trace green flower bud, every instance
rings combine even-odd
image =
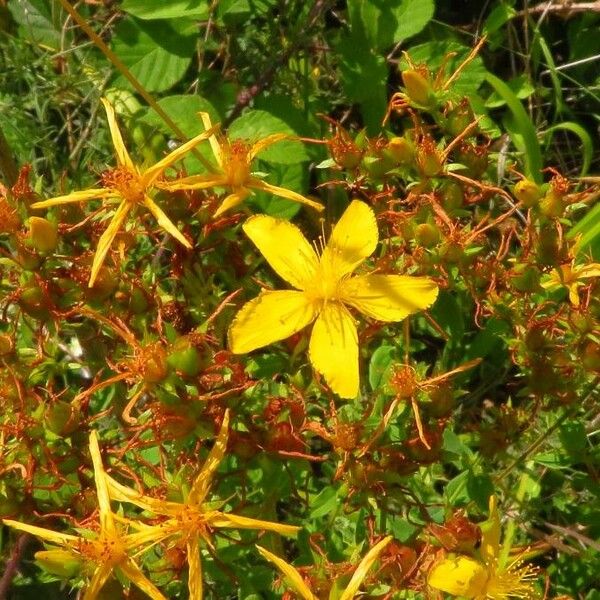
[[[29,220],[29,237],[33,247],[40,252],[45,253],[53,252],[58,244],[58,238],[57,225],[43,218],[32,216]]]

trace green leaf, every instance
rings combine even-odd
[[[356,33],[361,30],[368,40],[370,47],[380,51],[394,44],[405,40],[421,32],[434,15],[434,0],[388,0],[384,2],[365,0],[350,0],[348,6],[351,28]],[[367,51],[367,47],[363,47],[363,51]]]
[[[595,260],[600,260],[600,204],[596,204],[568,233],[566,238],[571,239],[578,235],[581,236],[578,246],[578,252],[590,250]]]
[[[127,17],[120,22],[116,28],[112,44],[112,49],[144,87],[150,92],[160,92],[169,89],[182,78],[191,63],[196,44],[195,25],[190,21],[139,21],[132,17]],[[123,77],[119,77],[115,85],[119,87],[130,87]]]
[[[506,84],[520,101],[521,100],[525,99],[533,94],[535,90],[528,77],[524,74],[507,81]],[[489,96],[485,102],[485,108],[497,108],[505,105],[506,103],[505,99],[496,92]]]
[[[57,51],[61,49],[62,45],[69,47],[71,40],[70,30],[63,31],[63,23],[65,19],[65,13],[58,3],[50,0],[20,0],[7,3],[14,20],[19,26],[19,34],[33,43]],[[63,33],[67,35],[63,39]]]
[[[294,217],[301,208],[301,204],[263,191],[254,191],[253,195],[248,202],[253,206],[259,209],[259,211],[277,218],[290,219]],[[306,170],[300,165],[271,164],[269,167],[269,174],[265,181],[271,184],[300,193],[303,193],[307,180]]]
[[[345,92],[352,101],[360,105],[362,116],[368,131],[372,136],[381,130],[381,124],[387,108],[386,86],[388,75],[388,71],[385,59],[381,56],[375,54],[364,41],[364,37],[352,36],[343,36],[336,49],[341,59],[340,68],[342,83]]]
[[[208,3],[204,0],[161,0],[123,0],[120,9],[138,18],[147,20],[164,19],[184,18],[205,19],[208,15]]]
[[[334,510],[338,504],[337,491],[334,487],[325,487],[311,502],[312,509],[310,514],[310,518],[313,519],[319,518],[328,514]]]
[[[200,96],[194,95],[173,95],[160,99],[157,103],[190,138],[204,131],[204,127],[198,115],[199,112],[207,112],[210,116],[213,123],[217,123],[220,117],[214,106],[208,101]],[[150,125],[154,126],[167,135],[173,135],[172,130],[166,125],[161,117],[150,107],[147,112],[142,118],[143,121]]]
[[[587,130],[577,123],[569,121],[557,124],[548,128],[545,133],[545,140],[547,145],[549,146],[554,133],[561,130],[565,131],[569,131],[577,136],[580,140],[583,160],[581,165],[580,176],[584,176],[588,173],[594,153],[594,145],[592,139]]]
[[[250,143],[254,143],[271,134],[280,133],[288,134],[292,137],[298,135],[290,126],[281,119],[265,111],[259,110],[249,110],[230,124],[228,134],[231,139],[241,139],[246,140]],[[272,163],[277,163],[289,165],[294,165],[304,161],[308,161],[309,157],[302,143],[296,140],[291,139],[278,142],[269,147],[259,154],[259,159]]]
[[[512,114],[513,119],[510,123],[509,133],[513,142],[518,150],[523,154],[525,165],[526,174],[537,183],[541,183],[543,163],[541,149],[537,137],[536,129],[520,101],[507,84],[496,76],[488,73],[486,79],[498,94],[503,98]]]
[[[398,349],[392,346],[382,345],[373,352],[369,365],[369,384],[374,391],[380,387],[384,383],[386,378],[385,376],[391,365],[398,360]]]

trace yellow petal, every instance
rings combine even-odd
[[[305,600],[318,600],[308,587],[297,570],[291,565],[284,560],[262,547],[258,545],[256,547],[261,555],[267,560],[273,563],[285,577],[289,586]]]
[[[149,186],[170,166],[182,158],[200,143],[213,135],[219,126],[216,126],[198,135],[181,145],[155,164],[147,169],[143,174],[142,178],[144,185]]]
[[[300,194],[287,189],[269,184],[255,177],[251,177],[247,182],[248,187],[261,190],[283,198],[307,205],[319,211],[319,212],[323,210],[324,206]]]
[[[248,153],[248,160],[253,160],[256,156],[267,148],[267,147],[276,143],[290,138],[291,137],[287,134],[278,133],[269,135],[264,138],[253,144]]]
[[[410,314],[428,308],[435,300],[438,293],[438,287],[432,280],[425,277],[417,277],[394,275],[382,275],[374,274],[370,275],[351,277],[341,282],[339,289],[342,300],[366,315],[375,319],[386,322],[400,321]]]
[[[117,194],[113,189],[93,188],[86,190],[73,192],[68,194],[55,197],[47,200],[36,202],[31,205],[31,208],[40,209],[51,207],[57,205],[80,202],[100,198],[104,199],[109,197],[113,197]]]
[[[186,546],[189,572],[188,573],[188,578],[189,600],[202,600],[203,594],[202,568],[200,552],[199,540],[198,536],[194,535],[189,538]]]
[[[487,520],[480,524],[482,536],[480,551],[483,558],[486,564],[491,564],[499,558],[501,527],[499,513],[497,507],[496,497],[493,494],[489,499],[489,516]]]
[[[357,331],[353,318],[348,311],[341,303],[333,302],[327,302],[316,321],[311,335],[309,347],[309,358],[314,368],[324,376],[326,382],[336,394],[343,398],[354,398],[358,394],[359,386],[358,341]]]
[[[572,304],[577,307],[578,307],[580,303],[578,290],[579,286],[577,282],[574,282],[568,286],[569,295],[569,299]]]
[[[591,264],[583,266],[577,269],[577,279],[591,278],[596,277],[600,277],[600,264],[596,263],[591,263]]]
[[[119,565],[120,570],[128,579],[148,596],[154,600],[166,600],[165,596],[157,588],[143,573],[138,565],[130,558]]]
[[[110,505],[110,499],[106,477],[103,466],[98,441],[97,432],[93,429],[89,438],[89,448],[93,464],[95,484],[97,492],[101,530],[112,533],[116,532],[116,529]]]
[[[112,140],[117,160],[119,165],[124,165],[133,172],[137,174],[137,170],[134,165],[124,144],[118,124],[116,120],[114,109],[110,103],[106,98],[100,98],[103,104],[106,112]]]
[[[131,204],[127,202],[123,201],[118,207],[109,225],[100,238],[92,264],[90,280],[87,286],[93,287],[99,271],[104,261],[112,243],[128,214],[131,208]]]
[[[179,241],[183,245],[189,249],[193,248],[190,243],[177,228],[162,210],[149,196],[145,196],[144,201],[145,206],[148,208],[157,221],[160,227]]]
[[[226,452],[229,429],[229,409],[226,409],[224,416],[218,435],[200,472],[193,484],[188,497],[188,503],[199,505],[205,500],[212,482],[213,477]]]
[[[185,177],[169,181],[164,181],[156,182],[156,187],[169,191],[186,190],[197,190],[206,189],[212,187],[218,187],[226,185],[226,179],[224,176],[214,175],[192,175],[194,176]]]
[[[304,289],[308,282],[314,278],[318,265],[318,258],[313,248],[303,235],[299,228],[288,221],[265,215],[255,215],[247,220],[243,226],[243,230],[252,241],[270,265],[280,277],[297,289]]]
[[[240,204],[247,198],[250,192],[247,188],[241,188],[225,197],[218,208],[213,215],[213,219],[219,216],[223,213]]]
[[[301,527],[282,524],[274,522],[255,519],[237,515],[217,512],[209,518],[209,525],[218,528],[231,528],[273,531],[285,535],[296,536]]]
[[[435,564],[429,572],[427,581],[430,587],[457,596],[461,596],[470,599],[482,597],[485,598],[485,592],[489,575],[487,569],[480,563],[470,557],[460,556],[453,559],[445,559]]]
[[[50,542],[64,546],[68,545],[69,543],[78,541],[80,538],[72,535],[56,532],[52,530],[31,525],[8,519],[3,519],[4,524],[15,529],[26,532]]]
[[[222,152],[218,141],[214,133],[209,137],[209,142],[211,146],[212,151],[216,161],[219,167],[222,167],[223,163],[222,156]],[[200,112],[199,114],[204,126],[206,130],[212,129],[212,125],[210,117],[208,113],[204,112]]]
[[[378,242],[378,230],[375,215],[371,207],[359,200],[353,200],[347,208],[334,228],[322,256],[322,262],[331,265],[332,272],[337,274],[337,278],[341,279],[343,275],[350,273],[366,258],[374,252]]]
[[[359,564],[346,588],[339,598],[339,600],[352,600],[358,591],[359,588],[373,564],[385,548],[392,540],[392,536],[388,536],[382,540],[372,548],[368,552]]]
[[[316,316],[316,306],[300,291],[267,291],[263,290],[258,297],[245,304],[233,320],[228,333],[229,346],[232,352],[236,354],[246,353],[256,349],[287,338],[299,331],[314,320]]]
[[[100,565],[95,570],[89,583],[85,589],[82,600],[95,600],[112,572],[112,567],[108,565]]]
[[[115,500],[122,502],[128,502],[143,509],[156,514],[170,516],[174,516],[180,513],[181,504],[177,503],[158,499],[147,496],[133,489],[123,485],[107,475],[106,478],[110,495]]]

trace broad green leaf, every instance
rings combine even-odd
[[[372,390],[377,390],[385,381],[387,372],[393,363],[398,361],[398,348],[391,346],[383,345],[378,348],[372,353],[370,362],[369,363],[369,382]]]
[[[186,18],[205,19],[208,14],[208,5],[207,0],[123,0],[120,9],[138,18],[148,20],[163,19]]]
[[[59,3],[48,0],[19,0],[9,2],[8,6],[13,18],[18,25],[20,35],[34,43],[52,50],[59,51],[63,46],[68,48],[71,41],[70,30],[63,31],[63,23],[65,19],[65,14]]]
[[[525,165],[526,174],[536,182],[541,183],[543,162],[541,150],[537,137],[536,129],[520,101],[507,84],[496,76],[488,72],[486,79],[498,94],[505,100],[513,117],[509,131],[513,143],[522,154]]]
[[[250,143],[254,143],[271,134],[280,133],[288,134],[292,138],[298,135],[287,123],[265,111],[259,110],[249,110],[230,124],[228,131],[229,139],[241,139],[246,140]],[[309,157],[302,143],[294,138],[277,142],[260,153],[258,158],[267,162],[294,165],[304,161],[308,161]]]
[[[127,17],[117,25],[111,47],[145,89],[150,92],[161,92],[170,88],[181,79],[189,67],[194,52],[196,41],[193,21],[140,21],[132,17]],[[115,85],[119,87],[130,87],[120,76]]]
[[[310,518],[313,519],[319,518],[328,514],[334,510],[338,503],[338,493],[336,489],[328,486],[323,489],[311,502],[311,507]]]
[[[289,219],[293,218],[301,208],[301,204],[266,192],[259,191],[255,191],[253,196],[249,199],[248,203],[260,210],[259,211],[278,218]],[[300,193],[304,193],[307,181],[306,170],[300,165],[269,164],[268,169],[268,175],[265,180],[270,184],[285,188]]]
[[[535,90],[529,79],[526,75],[521,75],[512,79],[511,79],[506,82],[507,85],[519,100],[522,100],[532,95]],[[504,106],[506,103],[505,99],[496,92],[494,92],[485,100],[485,107],[489,109]]]

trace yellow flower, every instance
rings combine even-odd
[[[579,299],[578,288],[583,284],[582,280],[591,278],[600,277],[600,263],[593,263],[585,265],[578,265],[567,263],[552,271],[547,280],[542,283],[542,287],[549,290],[555,290],[565,286],[568,289],[570,302],[575,306],[579,306],[580,302]]]
[[[366,554],[357,567],[347,585],[337,600],[353,600],[368,572],[383,550],[393,540],[392,536],[387,536],[372,548]],[[288,585],[304,600],[318,600],[318,598],[304,581],[300,573],[291,565],[281,558],[260,546],[256,546],[263,557],[273,563],[285,577]]]
[[[165,600],[164,596],[144,575],[131,554],[134,550],[138,555],[165,537],[165,533],[161,528],[149,526],[122,518],[118,520],[136,529],[135,533],[125,533],[117,524],[117,518],[111,511],[108,489],[107,476],[103,470],[96,432],[91,432],[89,446],[93,462],[95,479],[99,508],[99,531],[84,537],[60,533],[47,529],[10,520],[3,520],[4,524],[39,537],[61,547],[36,553],[36,557],[42,564],[58,566],[64,575],[69,576],[75,574],[81,564],[92,569],[92,574],[81,600],[94,600],[112,573],[116,571],[128,579],[154,600]]]
[[[224,137],[219,141],[215,135],[211,134],[209,138],[212,150],[217,166],[214,173],[190,176],[169,182],[162,182],[158,185],[163,189],[171,191],[184,189],[191,190],[197,190],[215,187],[221,187],[228,188],[229,192],[213,216],[216,217],[241,203],[252,193],[252,189],[263,191],[297,202],[310,206],[320,211],[323,210],[323,206],[293,191],[269,184],[252,174],[251,169],[251,164],[255,157],[269,146],[289,137],[285,134],[272,134],[253,144],[249,144],[243,140],[230,140]],[[209,115],[205,113],[199,113],[208,132],[212,132],[212,126]]]
[[[353,200],[334,228],[330,238],[319,256],[297,227],[286,221],[263,215],[256,215],[247,220],[242,228],[276,272],[296,289],[283,291],[264,291],[240,310],[229,329],[229,346],[235,354],[245,353],[289,337],[314,321],[309,347],[309,358],[315,369],[322,374],[333,391],[343,398],[354,398],[359,388],[358,339],[356,326],[348,306],[370,317],[385,322],[401,321],[408,315],[431,305],[437,297],[438,289],[433,281],[424,277],[372,274],[351,276],[353,272],[377,247],[378,231],[374,211],[364,202]]]
[[[118,126],[113,108],[109,102],[102,98],[106,112],[118,166],[102,173],[102,187],[79,191],[32,204],[32,208],[41,209],[63,204],[80,202],[95,199],[108,200],[119,199],[120,202],[107,228],[100,238],[92,265],[89,287],[93,287],[101,266],[115,237],[131,211],[138,206],[146,207],[156,219],[160,227],[173,236],[187,248],[193,247],[151,197],[152,190],[156,187],[157,180],[167,168],[180,159],[202,141],[206,139],[212,134],[213,130],[206,131],[183,144],[151,167],[143,170],[134,164],[125,146]]]
[[[499,564],[500,552],[500,519],[494,495],[489,500],[490,514],[489,518],[482,526],[481,560],[462,555],[446,558],[435,564],[428,574],[428,584],[433,588],[453,595],[476,600],[507,600],[511,598],[531,600],[539,597],[533,585],[538,573],[537,569],[530,565],[522,566],[521,555],[507,565]]]
[[[170,517],[160,525],[166,536],[175,537],[186,547],[189,570],[188,584],[190,600],[201,600],[203,592],[200,556],[200,540],[212,547],[211,534],[214,529],[228,528],[268,530],[287,535],[295,535],[301,528],[226,513],[211,509],[204,504],[211,485],[213,476],[225,454],[228,436],[229,412],[226,412],[219,434],[200,472],[194,481],[184,503],[167,501],[147,496],[121,484],[107,476],[111,497],[117,500],[131,503],[155,514]]]

